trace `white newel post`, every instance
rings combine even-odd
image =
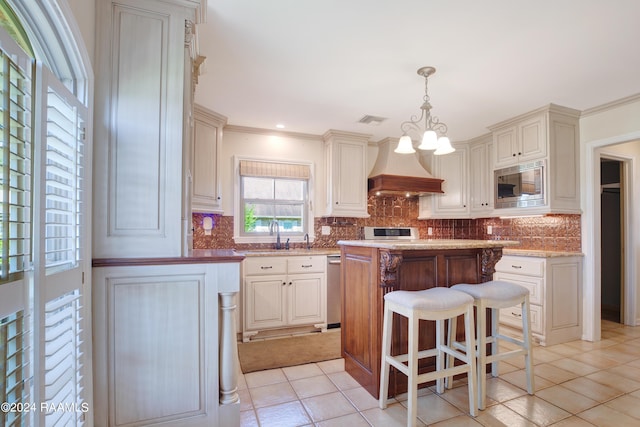
[[[235,298],[236,292],[227,292],[225,293],[220,293],[220,310],[221,312],[219,346],[219,364],[220,404],[225,405],[239,402],[239,396],[237,390],[237,351],[236,334],[234,318],[236,309]]]

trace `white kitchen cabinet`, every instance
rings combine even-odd
[[[442,186],[443,194],[435,194],[420,196],[419,207],[419,219],[440,218],[465,218],[469,216],[468,187],[469,179],[468,156],[469,148],[467,143],[462,144],[452,144],[457,151],[444,155],[429,155],[432,175],[443,180]]]
[[[193,144],[192,169],[192,208],[193,212],[216,213],[222,213],[222,201],[220,171],[220,163],[223,128],[227,122],[227,118],[215,112],[198,105],[194,105],[194,114]]]
[[[97,11],[95,101],[95,129],[94,140],[101,142],[94,145],[93,194],[93,256],[101,258],[146,257],[169,257],[182,255],[184,244],[181,223],[185,223],[183,207],[183,148],[185,133],[184,121],[190,117],[185,99],[190,99],[189,84],[191,77],[190,47],[194,46],[194,29],[197,23],[197,1],[108,0],[95,2]]]
[[[527,162],[546,157],[547,151],[546,116],[542,112],[535,115],[500,127],[494,131],[493,135],[495,151],[494,157],[495,167],[500,168]]]
[[[247,257],[244,262],[244,275],[243,306],[244,320],[242,329],[244,342],[249,341],[251,337],[262,331],[303,326],[310,326],[324,331],[327,327],[326,318],[326,256],[276,256],[272,257]]]
[[[581,267],[582,259],[581,255],[548,257],[544,258],[523,256],[505,255],[495,266],[494,280],[500,280],[512,282],[527,287],[530,292],[531,320],[532,336],[543,345],[553,345],[582,338],[582,292]],[[501,324],[521,330],[521,322],[522,314],[519,306],[500,310],[499,320]]]
[[[327,202],[324,216],[347,217],[369,217],[367,209],[368,184],[367,179],[366,153],[369,135],[331,130],[323,136],[325,143],[325,160],[327,184],[326,196]]]
[[[240,425],[240,406],[237,393],[237,336],[234,319],[236,300],[240,287],[240,262],[226,263],[93,267],[93,311],[94,423],[98,426],[140,426],[195,427]]]
[[[581,214],[580,201],[579,140],[579,111],[551,104],[550,105],[489,127],[493,135],[493,153],[494,169],[498,169],[540,160],[544,161],[543,177],[544,205],[514,208],[495,208],[494,213],[499,216],[545,214],[552,213]]]
[[[494,201],[493,180],[493,142],[491,134],[489,134],[471,141],[469,147],[470,180],[469,185],[469,201],[471,217],[491,216],[493,212]]]

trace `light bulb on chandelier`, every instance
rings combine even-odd
[[[419,69],[417,73],[425,78],[425,90],[424,101],[421,107],[421,113],[420,117],[412,116],[410,120],[403,122],[400,127],[403,133],[395,150],[396,153],[406,154],[415,153],[413,146],[412,139],[407,133],[424,131],[420,145],[417,148],[421,150],[435,150],[434,155],[440,155],[452,153],[456,150],[451,144],[449,139],[446,135],[447,130],[447,126],[436,117],[432,116],[430,111],[432,107],[430,103],[430,99],[428,95],[428,77],[435,73],[435,68],[428,66]],[[424,123],[422,128],[419,124]]]

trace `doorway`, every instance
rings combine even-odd
[[[602,157],[600,163],[601,236],[601,319],[624,324],[624,249],[624,201],[622,187],[624,163],[618,160]]]

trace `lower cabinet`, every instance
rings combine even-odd
[[[251,337],[262,331],[303,326],[312,326],[323,331],[327,329],[326,312],[326,256],[291,256],[289,257],[247,257],[244,262],[244,275],[243,306],[244,318],[242,330],[243,341],[249,341]]]
[[[94,267],[92,288],[93,304],[94,375],[93,379],[95,403],[94,422],[96,426],[139,426],[162,425],[168,427],[238,426],[240,422],[240,405],[237,390],[237,335],[234,321],[235,299],[240,287],[240,262],[224,263]]]
[[[531,327],[533,337],[543,345],[552,345],[582,338],[582,286],[581,271],[582,257],[578,255],[574,256],[537,257],[505,255],[495,266],[494,280],[501,280],[516,283],[529,289],[530,293]],[[500,310],[499,320],[501,324],[521,330],[521,324],[522,314],[519,306]]]

